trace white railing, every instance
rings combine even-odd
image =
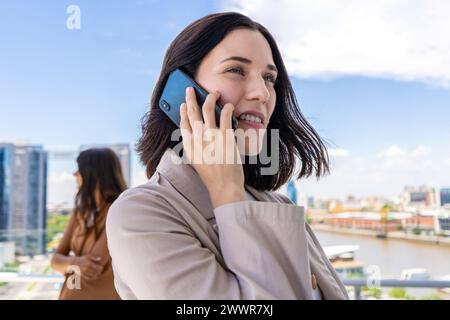
[[[439,289],[450,288],[450,281],[444,280],[409,280],[387,279],[379,279],[375,287],[375,288],[386,287],[392,287],[415,288],[434,288]],[[369,286],[370,280],[366,278],[354,278],[348,279],[344,278],[342,280],[345,286],[354,287],[354,296],[355,300],[361,300],[361,288]]]
[[[444,280],[409,280],[387,279],[379,279],[376,288],[385,287],[421,288],[435,288],[437,289],[450,288],[450,281]],[[64,283],[64,277],[60,275],[23,274],[11,272],[0,272],[0,282],[26,283],[30,282],[51,283]],[[361,288],[368,286],[368,279],[364,278],[343,278],[342,280],[345,286],[350,287],[354,287],[354,300],[361,300]]]
[[[0,272],[0,282],[26,282],[24,283],[30,282],[53,283],[60,283],[64,282],[64,277],[60,275],[52,275],[30,274],[23,274],[12,272]]]

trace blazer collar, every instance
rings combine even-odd
[[[174,150],[168,148],[163,155],[156,169],[158,173],[166,178],[174,188],[188,200],[208,220],[214,218],[215,218],[212,205],[207,188],[195,170],[191,165],[184,163]],[[249,186],[245,186],[245,189],[255,197],[259,201],[271,201],[270,197],[267,196],[265,192],[259,191]]]

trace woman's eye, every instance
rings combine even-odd
[[[226,71],[228,72],[236,73],[240,74],[243,74],[243,72],[241,68],[231,68]]]
[[[270,74],[269,73],[266,77],[265,76],[266,80],[273,83],[274,85],[277,79],[276,78],[276,77]]]
[[[265,81],[268,81],[272,83],[273,84],[275,84],[277,79],[276,78],[275,76],[271,74],[266,74],[268,75],[264,76]],[[231,68],[227,70],[227,72],[236,73],[243,75],[244,75],[244,71],[240,68],[234,67],[236,68]]]

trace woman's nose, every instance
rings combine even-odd
[[[255,100],[255,99],[259,100],[262,104],[266,104],[269,101],[270,97],[270,93],[267,87],[267,85],[264,79],[260,77],[256,79],[252,80],[248,87],[249,91],[248,96],[250,100]]]

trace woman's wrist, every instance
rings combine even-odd
[[[224,205],[230,203],[242,201],[245,201],[245,191],[244,187],[240,188],[241,187],[236,187],[232,188],[226,188],[222,190],[215,190],[211,192],[209,192],[210,194],[211,201],[214,209],[222,205]]]

